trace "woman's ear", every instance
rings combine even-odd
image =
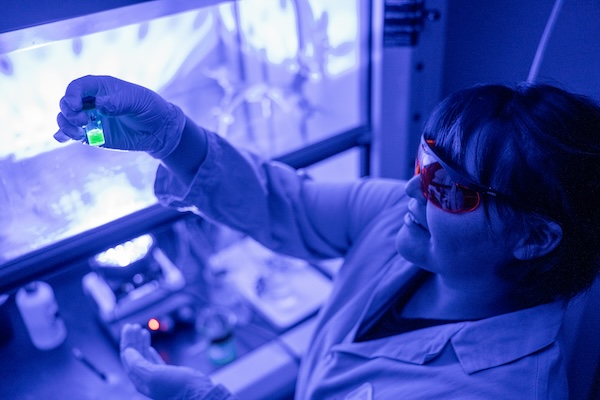
[[[559,224],[553,221],[541,218],[536,218],[530,223],[528,232],[524,234],[522,239],[515,245],[513,253],[516,258],[520,260],[529,260],[541,257],[549,253],[556,248],[562,239],[563,232]]]

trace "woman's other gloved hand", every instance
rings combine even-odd
[[[58,114],[57,121],[60,129],[54,136],[57,141],[64,142],[70,139],[81,140],[85,137],[82,127],[89,120],[83,109],[82,99],[89,96],[95,97],[97,111],[100,113],[106,142],[103,147],[125,150],[145,151],[155,158],[163,159],[170,155],[180,142],[186,118],[180,108],[164,100],[161,96],[147,88],[109,76],[85,76],[71,82],[67,87],[65,95],[60,102],[61,113]]]
[[[214,399],[231,399],[230,394],[221,386],[215,386],[207,376],[197,370],[187,367],[168,365],[164,363],[160,356],[150,344],[150,333],[137,324],[126,324],[122,330],[120,346],[122,363],[128,376],[139,392],[153,399],[182,399],[191,400],[207,398]]]

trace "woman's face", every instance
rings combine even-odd
[[[411,197],[408,206],[409,210],[405,217],[405,221],[396,238],[396,248],[403,257],[425,269],[449,279],[457,279],[461,282],[466,279],[474,280],[493,278],[497,276],[496,271],[514,260],[511,244],[510,232],[506,224],[498,216],[496,212],[490,212],[488,217],[482,205],[472,211],[460,214],[455,214],[439,209],[426,200],[421,190],[420,176],[415,176],[406,185],[407,194]]]

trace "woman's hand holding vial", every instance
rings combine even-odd
[[[93,134],[99,134],[98,129],[102,129],[105,135],[103,146],[114,149],[144,151],[158,159],[163,159],[170,155],[179,144],[186,121],[186,117],[180,109],[149,89],[108,76],[85,76],[70,83],[60,103],[61,113],[56,117],[60,130],[53,136],[61,143],[70,139],[77,140],[87,140],[90,145],[98,145]],[[88,129],[91,122],[94,126]]]

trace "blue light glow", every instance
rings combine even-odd
[[[136,238],[109,249],[95,256],[95,260],[100,266],[121,267],[126,267],[139,260],[145,257],[152,246],[154,241],[151,235],[143,235]]]
[[[0,98],[0,119],[3,125],[3,144],[0,153],[0,263],[65,238],[105,224],[156,203],[153,192],[154,172],[159,162],[144,154],[104,151],[75,143],[59,144],[51,137],[57,128],[58,103],[70,81],[84,75],[112,75],[150,88],[181,107],[190,118],[225,137],[237,146],[270,157],[290,152],[366,121],[361,75],[364,71],[358,60],[366,30],[360,30],[356,10],[360,1],[244,0],[170,15],[141,22],[116,21],[116,28],[90,33],[83,29],[81,35],[22,48],[0,55],[0,92],[7,95]],[[332,102],[332,93],[339,98]]]

